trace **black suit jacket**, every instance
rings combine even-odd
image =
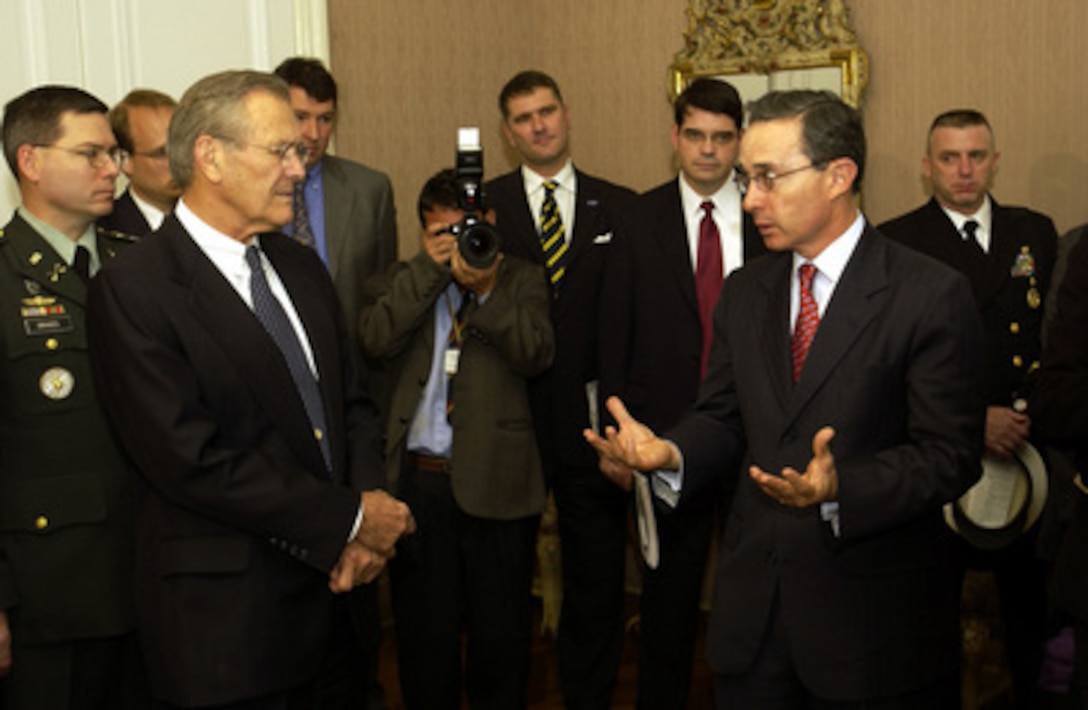
[[[125,234],[140,236],[146,236],[153,231],[146,219],[135,203],[131,195],[131,187],[129,187],[115,200],[113,211],[108,215],[98,220],[98,224],[104,228]]]
[[[0,573],[0,610],[9,611],[14,643],[22,645],[52,644],[80,639],[112,637],[132,631],[136,621],[131,586],[133,555],[131,470],[100,406],[87,351],[87,285],[25,220],[17,215],[0,232],[0,402]],[[132,242],[100,228],[97,235],[97,253],[105,263]]]
[[[1070,253],[1066,272],[1058,289],[1055,320],[1049,332],[1048,344],[1030,402],[1030,412],[1035,433],[1048,442],[1073,452],[1083,483],[1088,476],[1088,240],[1081,238]],[[1088,619],[1088,531],[1088,496],[1081,489],[1073,489],[1076,499],[1072,520],[1064,536],[1055,566],[1053,594],[1056,605],[1083,620]]]
[[[709,664],[716,673],[745,673],[760,648],[772,609],[777,609],[801,681],[812,692],[827,699],[854,700],[885,696],[924,685],[956,670],[959,660],[959,580],[941,513],[943,504],[961,495],[979,477],[983,427],[981,394],[982,332],[966,280],[954,271],[867,228],[843,273],[818,328],[799,384],[791,384],[789,305],[792,253],[772,254],[752,262],[727,278],[715,316],[715,344],[695,410],[665,436],[676,442],[685,457],[681,506],[726,475],[735,481],[734,497],[720,547],[708,643]],[[737,460],[777,473],[787,466],[803,471],[810,461],[812,436],[824,425],[836,430],[831,446],[837,467],[841,530],[837,537],[817,506],[804,509],[782,507],[760,491]]]
[[[964,274],[970,281],[986,332],[986,380],[987,404],[1008,407],[1019,394],[1027,374],[1038,366],[1042,351],[1043,301],[1050,287],[1057,251],[1057,233],[1049,217],[1024,208],[1002,206],[992,199],[992,232],[989,252],[985,254],[964,239],[934,198],[914,211],[881,225],[878,229],[888,236],[946,263]]]
[[[622,238],[614,245],[606,269],[601,312],[601,401],[612,395],[620,396],[633,416],[657,431],[674,425],[695,400],[701,375],[700,366],[703,338],[685,217],[677,177],[638,197],[626,220]],[[749,215],[742,213],[744,263],[767,251]]]
[[[137,606],[146,662],[155,696],[174,705],[217,704],[273,693],[302,684],[314,676],[326,644],[333,599],[326,581],[348,538],[360,503],[355,488],[376,488],[382,479],[375,412],[357,391],[342,315],[328,274],[314,251],[278,234],[261,235],[261,247],[278,272],[306,329],[318,370],[332,458],[332,481],[282,354],[252,312],[172,215],[157,234],[105,268],[93,282],[90,301],[91,347],[104,403],[145,484],[137,510]]]
[[[635,194],[629,190],[576,171],[576,197],[574,227],[570,242],[565,275],[557,292],[553,292],[551,313],[556,343],[555,358],[551,369],[531,382],[530,392],[536,428],[546,468],[551,476],[559,466],[597,466],[597,454],[585,441],[581,431],[590,424],[586,384],[599,381],[598,343],[598,312],[606,260],[620,223],[620,217]],[[485,189],[489,204],[496,211],[496,225],[503,238],[505,253],[542,265],[544,260],[535,217],[531,214],[520,168],[488,182]]]

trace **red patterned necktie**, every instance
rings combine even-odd
[[[815,333],[819,324],[819,314],[818,307],[812,293],[812,283],[817,270],[812,263],[803,263],[798,270],[800,286],[800,306],[795,326],[791,345],[792,361],[792,374],[794,385],[798,382]]]
[[[713,202],[705,200],[700,207],[705,211],[700,224],[695,281],[703,341],[701,361],[701,375],[705,375],[713,336],[713,312],[719,298],[723,282],[723,261],[720,236],[717,226],[712,217]]]

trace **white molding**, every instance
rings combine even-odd
[[[326,0],[293,0],[293,11],[295,34],[295,50],[297,55],[312,57],[320,59],[328,66],[330,58],[327,6]]]

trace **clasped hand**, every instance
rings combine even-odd
[[[329,587],[335,593],[348,592],[357,585],[374,581],[389,559],[394,556],[396,543],[404,535],[414,532],[416,528],[415,521],[407,505],[381,490],[375,490],[362,493],[363,509],[363,518],[356,536],[344,549],[338,562],[330,574]]]

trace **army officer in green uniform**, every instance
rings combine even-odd
[[[0,705],[4,710],[149,707],[133,630],[131,477],[101,410],[88,361],[84,312],[88,278],[131,240],[119,234],[96,229],[94,221],[111,211],[119,154],[103,102],[77,88],[43,85],[16,98],[5,106],[2,131],[4,155],[17,180],[23,203],[0,234]]]

